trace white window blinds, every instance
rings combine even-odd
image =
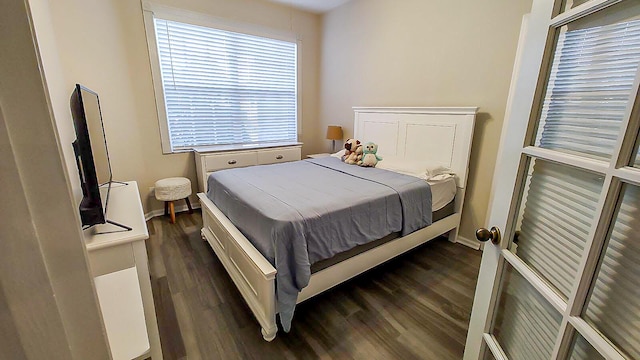
[[[540,147],[579,154],[597,159],[609,159],[613,151],[628,104],[640,59],[640,19],[614,24],[566,31],[560,34],[544,102],[536,143]]]
[[[295,43],[154,18],[171,150],[186,149],[197,146],[292,141],[297,141],[297,47]]]

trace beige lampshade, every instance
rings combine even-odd
[[[332,140],[339,140],[343,139],[343,132],[341,126],[328,125],[327,131],[326,138]]]

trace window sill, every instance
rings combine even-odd
[[[288,142],[273,142],[263,143],[241,144],[217,145],[209,146],[195,147],[190,150],[177,150],[181,152],[184,151],[194,151],[200,153],[223,152],[231,151],[250,150],[270,148],[279,147],[296,146],[300,146],[304,143],[301,142],[292,141]]]

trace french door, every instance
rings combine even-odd
[[[480,229],[477,234],[480,240],[492,240],[485,244],[464,359],[640,359],[640,158],[638,151],[640,120],[640,0],[582,0],[534,0],[521,37],[505,124],[494,179],[490,220],[491,230]]]

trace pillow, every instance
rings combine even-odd
[[[346,149],[343,149],[339,151],[330,155],[331,157],[335,157],[340,159],[345,155]]]
[[[447,167],[437,163],[428,161],[409,160],[396,157],[387,156],[377,164],[377,168],[413,176],[426,180],[428,180],[434,177],[445,174],[453,174],[453,172]]]

